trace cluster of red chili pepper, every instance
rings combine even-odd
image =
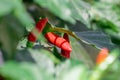
[[[63,37],[61,37],[58,35],[52,32],[48,32],[46,33],[45,33],[44,37],[45,35],[45,37],[48,41],[49,42],[54,45],[60,48],[61,48],[61,55],[66,58],[70,58],[70,53],[72,50],[69,40],[68,34],[66,32]],[[34,43],[35,41],[36,43],[37,38],[38,40],[39,35],[42,31],[46,25],[48,21],[48,19],[46,18],[41,19],[38,23],[37,22],[35,29],[34,27],[30,33],[29,33],[28,37],[28,41],[27,46],[29,47],[30,46],[31,47]]]
[[[61,37],[58,35],[52,32],[48,32],[46,33],[45,33],[44,37],[45,35],[45,37],[48,41],[50,43],[60,48],[61,48],[61,55],[66,58],[70,58],[70,53],[72,50],[71,46],[70,45],[69,38],[67,33],[64,34],[63,37]],[[38,39],[39,35],[42,31],[46,25],[48,21],[48,19],[46,18],[41,19],[38,23],[37,22],[35,29],[34,27],[30,33],[29,32],[28,39],[28,44],[27,45],[31,47],[36,41]],[[107,48],[102,48],[104,49],[101,49],[96,59],[96,63],[99,64],[103,62],[108,55],[108,53],[109,53]]]

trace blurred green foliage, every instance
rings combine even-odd
[[[119,16],[120,10],[120,0],[11,0],[0,0],[0,79],[5,80],[114,80],[119,80],[120,67],[119,58],[120,54],[119,50],[120,38],[120,14]],[[51,30],[62,36],[64,32],[70,35],[70,41],[73,49],[71,53],[71,59],[66,59],[60,56],[60,50],[55,46],[48,44],[41,32],[41,34],[38,40],[35,44],[33,48],[29,49],[26,47],[27,39],[26,39],[28,34],[32,29],[37,21],[43,17],[47,17],[49,20],[49,26]],[[110,54],[101,65],[96,65],[95,61],[99,50],[104,47],[109,48]],[[45,29],[50,31],[47,28]]]

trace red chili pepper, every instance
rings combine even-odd
[[[37,23],[35,28],[33,28],[33,30],[29,33],[28,37],[28,41],[33,42],[35,42],[37,39],[39,35],[44,28],[48,20],[49,19],[46,18],[42,19]]]
[[[39,33],[43,30],[45,26],[48,21],[48,18],[44,18],[40,20],[36,25],[36,29],[37,29]]]
[[[106,48],[102,48],[98,54],[97,58],[96,59],[96,64],[100,64],[105,60],[109,53],[109,50]]]
[[[72,50],[72,49],[68,41],[65,39],[51,32],[49,32],[45,34],[46,39],[51,43],[55,45],[63,50],[71,52]]]
[[[70,58],[70,51],[61,50],[61,55],[66,58]]]
[[[61,49],[61,55],[66,58],[70,58],[70,52],[72,51],[66,51]],[[69,38],[67,33],[66,32],[63,36],[63,38],[67,40],[69,43]]]
[[[28,40],[31,42],[35,42],[36,40],[36,38],[34,34],[30,32],[28,36]]]
[[[28,39],[27,46],[27,47],[31,47],[35,44],[33,43],[36,42],[37,38],[38,40],[39,35],[44,28],[48,20],[49,19],[45,18],[43,19],[42,19],[37,23],[35,28],[33,28],[31,32],[29,34],[27,38]]]

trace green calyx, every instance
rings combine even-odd
[[[32,48],[34,44],[34,42],[32,42],[28,41],[27,44],[27,48]]]

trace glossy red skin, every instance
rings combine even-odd
[[[30,32],[28,36],[28,40],[31,42],[35,42],[36,40],[36,38],[34,34]]]
[[[70,58],[70,52],[69,51],[61,50],[61,56],[62,56],[66,58]]]
[[[66,51],[67,51],[71,52],[72,50],[72,49],[68,41],[65,39],[51,32],[49,32],[45,34],[46,39],[51,43],[60,48]]]
[[[109,50],[106,48],[102,48],[98,54],[97,58],[96,59],[96,64],[101,64],[106,58],[109,54]]]
[[[66,51],[61,49],[61,55],[66,58],[70,58],[70,51]],[[67,40],[69,43],[69,38],[67,33],[66,32],[63,36],[63,38]]]
[[[47,22],[48,22],[48,18],[45,18],[41,19],[38,23],[37,21],[36,27],[39,33],[40,32],[44,29],[44,28]]]
[[[34,33],[34,29],[36,28],[39,34],[40,34],[42,30],[43,30],[45,26],[48,21],[48,19],[46,18],[44,18],[40,20],[39,21],[36,25],[36,27],[30,32],[28,36],[28,40],[31,42],[36,42],[37,38],[38,33],[36,36]]]

